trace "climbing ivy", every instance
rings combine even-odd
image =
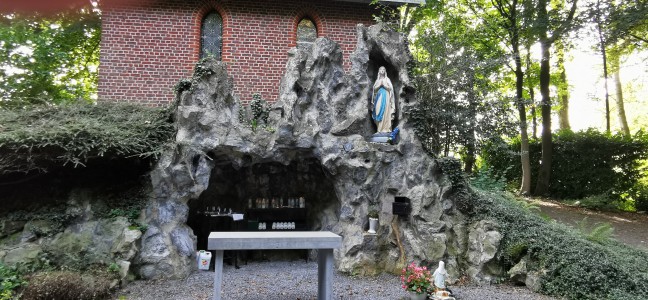
[[[473,216],[477,219],[485,218],[495,220],[498,224],[503,237],[500,243],[499,259],[508,269],[519,262],[522,257],[528,256],[531,262],[526,266],[542,274],[542,293],[569,299],[648,299],[648,252],[638,250],[608,239],[591,240],[591,234],[584,234],[579,231],[553,222],[549,222],[525,208],[509,194],[502,192],[490,192],[479,190],[473,190],[471,199],[474,212]]]

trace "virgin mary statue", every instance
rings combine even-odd
[[[373,86],[372,95],[372,118],[377,127],[377,133],[390,133],[392,130],[392,124],[395,114],[395,103],[393,87],[391,80],[387,76],[385,67],[381,66],[379,69],[377,78]]]

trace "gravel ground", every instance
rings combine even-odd
[[[292,261],[281,261],[279,262],[250,262],[237,270],[232,266],[225,264],[223,277],[222,300],[278,300],[291,299],[308,300],[317,298],[317,266],[316,262]],[[164,299],[211,299],[213,288],[213,272],[197,271],[184,280],[135,281],[115,294],[115,299],[149,299],[153,300]],[[336,273],[334,279],[334,299],[369,299],[373,300],[390,299],[408,299],[407,294],[400,286],[400,280],[398,276],[384,274],[377,277],[354,277]],[[464,300],[476,299],[545,300],[554,299],[549,297],[533,293],[525,288],[515,287],[507,285],[495,285],[491,286],[450,286],[457,299]]]

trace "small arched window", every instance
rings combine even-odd
[[[201,48],[200,57],[204,58],[208,56],[215,57],[216,59],[221,60],[222,38],[222,32],[223,24],[221,16],[216,12],[211,12],[205,16],[202,22],[201,27]]]
[[[312,48],[312,45],[317,37],[317,29],[314,22],[310,19],[304,18],[297,24],[297,36],[296,40],[298,49],[299,48],[308,50]]]

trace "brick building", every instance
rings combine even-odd
[[[165,105],[173,99],[173,87],[180,79],[190,77],[194,64],[204,55],[213,55],[227,63],[228,72],[234,79],[235,91],[242,101],[249,102],[253,93],[259,93],[267,101],[276,101],[279,83],[287,60],[287,51],[298,44],[307,46],[313,38],[325,36],[339,43],[344,53],[345,67],[349,67],[348,57],[353,52],[356,41],[356,24],[361,23],[368,25],[372,23],[374,8],[369,5],[370,0],[165,0],[116,1],[106,0],[103,7],[98,96],[100,100],[134,102],[150,105]],[[397,3],[411,1],[388,1]]]

